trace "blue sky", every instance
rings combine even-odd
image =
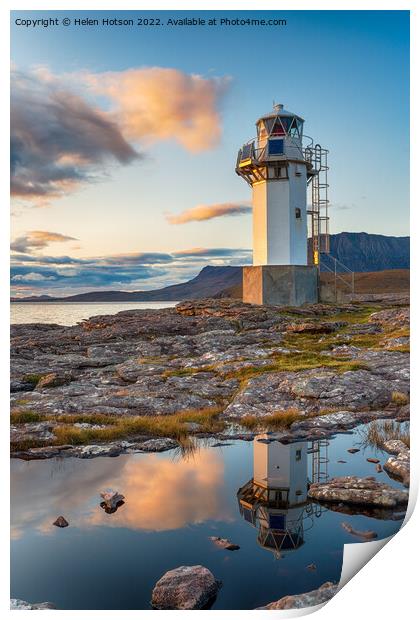
[[[17,295],[44,291],[61,294],[98,288],[145,289],[185,280],[206,264],[242,264],[250,259],[251,238],[250,189],[233,171],[238,147],[255,134],[255,120],[277,101],[305,118],[305,131],[330,151],[331,232],[360,231],[398,236],[409,234],[409,13],[403,11],[223,12],[194,11],[201,17],[286,18],[288,26],[244,27],[76,27],[26,28],[13,25],[15,18],[76,17],[134,17],[130,11],[46,12],[24,11],[12,13],[12,58],[15,74],[11,92],[16,92],[16,170],[22,174],[13,204],[12,231],[16,249],[11,281]],[[163,132],[149,119],[137,119],[130,88],[141,96],[145,89],[169,124]],[[95,123],[104,121],[109,140],[106,147],[99,136],[91,149],[78,123],[76,110],[85,104],[87,115],[96,114]],[[185,142],[177,125],[180,111],[188,107],[203,126]],[[219,206],[220,216],[174,225],[174,217],[199,206],[209,209]],[[49,123],[49,104],[61,97],[55,123],[63,121],[64,128]],[[43,195],[29,195],[27,183],[34,184],[35,167]],[[143,15],[180,18],[190,13],[162,11]],[[184,79],[190,92],[187,100],[178,100]],[[72,176],[53,184],[65,166]],[[69,114],[62,112],[73,103]],[[201,77],[198,85],[191,76]]]

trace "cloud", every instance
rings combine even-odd
[[[67,295],[96,290],[151,290],[186,281],[196,276],[205,265],[242,265],[251,263],[252,254],[250,250],[241,248],[193,248],[170,253],[150,252],[140,252],[88,258],[78,258],[66,256],[44,256],[37,254],[21,253],[12,255],[11,273],[13,292],[25,291],[28,295],[29,287],[33,294],[41,292],[56,295]],[[38,279],[33,274],[41,274]]]
[[[108,528],[117,527],[136,531],[161,532],[174,530],[206,522],[231,522],[233,518],[232,507],[223,485],[224,465],[219,453],[211,448],[202,448],[194,454],[194,459],[175,459],[173,455],[162,457],[156,454],[134,455],[130,460],[120,459],[92,459],[87,463],[77,458],[71,471],[65,467],[57,468],[51,476],[42,468],[34,468],[31,476],[27,476],[26,464],[15,459],[11,466],[11,477],[14,495],[11,523],[12,540],[20,539],[28,532],[35,532],[40,536],[53,536],[55,532],[52,522],[56,515],[62,512],[70,517],[72,527],[85,531],[97,527]],[[118,489],[125,497],[125,504],[110,518],[100,507],[100,491],[109,488]]]
[[[196,258],[198,257],[206,259],[208,258],[221,257],[229,257],[241,255],[250,253],[250,250],[246,249],[230,248],[194,248],[190,249],[176,251],[172,254],[176,257],[183,257],[181,258],[192,257]]]
[[[192,208],[188,209],[177,215],[166,214],[167,221],[172,224],[183,224],[195,221],[204,221],[220,217],[247,214],[251,213],[252,209],[251,205],[245,202],[241,203],[222,203],[207,205],[198,205]]]
[[[110,72],[99,74],[84,74],[85,79],[94,91],[108,96],[114,105],[114,111],[126,135],[134,141],[157,141],[174,139],[191,152],[198,152],[211,148],[218,144],[221,133],[221,120],[219,110],[219,104],[229,82],[228,78],[205,78],[199,75],[187,74],[172,68],[149,67],[131,69],[120,72]]]
[[[123,136],[119,127],[109,115],[72,92],[57,80],[40,73],[26,73],[14,70],[11,77],[11,190],[12,196],[41,203],[49,198],[62,196],[78,187],[81,183],[95,180],[111,162],[127,164],[140,156]]]
[[[55,276],[45,276],[41,273],[34,272],[30,272],[25,274],[19,274],[12,276],[12,282],[18,282],[22,281],[27,282],[44,282],[50,280],[55,280]]]
[[[16,238],[11,244],[11,250],[24,253],[29,252],[47,247],[51,242],[64,242],[77,240],[73,237],[72,237],[58,233],[46,231],[29,231],[26,235]]]

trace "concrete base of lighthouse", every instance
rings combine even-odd
[[[317,303],[319,299],[318,270],[316,266],[294,265],[262,265],[262,266],[243,267],[243,301],[248,303],[257,304],[299,306],[308,303]]]

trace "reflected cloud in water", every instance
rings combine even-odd
[[[12,492],[14,497],[12,512],[12,539],[20,538],[27,529],[36,530],[43,534],[56,535],[52,523],[59,514],[63,514],[69,522],[71,527],[87,528],[97,526],[109,526],[156,532],[181,528],[189,524],[197,524],[208,520],[229,521],[233,519],[224,496],[224,466],[221,454],[209,448],[196,452],[193,458],[172,460],[157,454],[122,456],[115,458],[98,458],[87,461],[74,459],[58,461],[32,462],[13,461],[11,475]],[[100,492],[105,488],[112,488],[125,495],[125,503],[115,514],[109,515],[100,508]]]

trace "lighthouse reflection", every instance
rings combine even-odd
[[[307,495],[310,483],[327,479],[328,450],[328,441],[308,442],[304,441],[285,445],[271,440],[269,434],[255,436],[253,448],[254,455],[253,470],[253,478],[241,487],[237,493],[240,515],[257,530],[257,541],[260,546],[272,552],[279,559],[283,554],[299,548],[304,544],[304,534],[313,524],[314,518],[320,517],[323,511],[320,506],[309,500]],[[308,465],[312,467],[308,476]]]

